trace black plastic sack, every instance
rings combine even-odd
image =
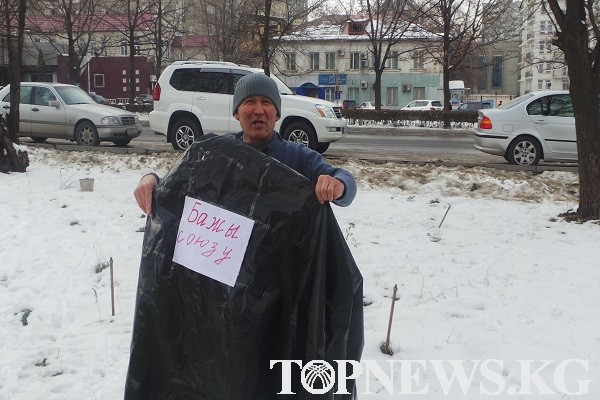
[[[323,395],[312,395],[300,385],[300,367],[292,367],[292,388],[295,395],[278,395],[282,388],[282,372],[280,364],[270,369],[270,360],[302,360],[302,366],[311,360],[326,360],[335,368],[335,360],[360,360],[363,346],[363,313],[362,278],[329,206],[319,204],[314,193],[314,184],[286,166],[227,135],[209,137],[193,144],[155,189],[154,217],[147,220],[140,270],[132,337],[130,360],[125,389],[125,400],[183,399],[246,400],[253,399],[354,398],[356,390],[352,382],[347,385],[350,395],[334,395],[335,389]],[[172,261],[179,221],[183,210],[185,196],[190,196],[253,219],[254,226],[236,284],[231,287],[194,272]]]

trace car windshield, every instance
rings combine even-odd
[[[55,88],[64,101],[67,105],[82,104],[95,104],[95,101],[85,92],[81,89],[77,87],[71,86],[56,86]]]

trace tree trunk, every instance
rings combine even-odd
[[[586,20],[585,2],[581,1],[568,2],[566,13],[561,10],[558,2],[550,1],[549,5],[558,22],[561,29],[557,32],[554,43],[563,51],[568,68],[570,83],[570,93],[573,105],[576,130],[577,146],[579,169],[579,207],[577,211],[578,217],[583,220],[600,219],[600,162],[600,100],[598,96],[600,92],[600,69],[596,55],[596,51],[591,51],[588,35],[588,26],[581,22]]]
[[[12,172],[25,172],[27,167],[29,164],[28,153],[26,150],[15,147],[6,128],[6,121],[0,115],[0,172],[5,173]]]
[[[600,115],[597,111],[600,109],[598,77],[594,76],[590,68],[581,62],[569,62],[570,92],[574,109],[578,111],[575,114],[575,121],[577,136],[577,148],[579,164],[579,207],[577,212],[582,219],[600,219],[600,182],[598,178],[600,174]],[[565,51],[565,57],[568,59],[573,57],[577,60],[581,60],[581,54],[577,52],[584,51],[587,56],[587,43],[584,43],[585,48],[581,47]]]
[[[382,94],[381,85],[383,69],[382,68],[379,68],[375,69],[375,80],[373,84],[375,107],[378,110],[380,110],[382,105],[382,97],[381,99]],[[367,100],[371,100],[369,96]]]

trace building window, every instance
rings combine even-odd
[[[126,40],[121,40],[120,45],[120,52],[121,56],[125,56],[128,55],[128,41]]]
[[[569,90],[569,80],[567,79],[563,79],[562,82],[562,89],[565,90]]]
[[[295,52],[285,53],[286,67],[287,68],[285,69],[294,71],[297,69],[296,60],[296,54]]]
[[[543,34],[553,34],[554,29],[553,25],[551,21],[540,21],[540,33]]]
[[[413,87],[413,100],[425,99],[425,87]]]
[[[503,56],[493,56],[492,73],[492,89],[497,89],[502,87],[502,72]]]
[[[477,57],[477,63],[478,75],[477,86],[479,90],[487,90],[488,71],[487,68],[487,56],[482,55]]]
[[[551,88],[551,80],[538,80],[538,90],[550,90]]]
[[[552,69],[552,64],[548,62],[542,62],[538,64],[538,72],[541,73],[550,73]]]
[[[312,70],[319,70],[320,68],[320,53],[316,52],[313,52],[309,53],[309,61],[310,67],[308,67]]]
[[[413,68],[416,69],[424,69],[424,52],[420,51],[413,53]]]
[[[141,53],[141,47],[138,40],[136,39],[134,42],[134,54],[136,55],[140,55]]]
[[[397,106],[398,104],[398,87],[388,87],[387,90],[386,101],[386,105],[391,106]]]
[[[105,83],[104,74],[94,74],[94,87],[99,88],[105,87]]]
[[[326,53],[325,54],[326,58],[325,62],[326,61],[325,69],[329,70],[333,70],[336,69],[336,53],[334,52],[328,52]]]
[[[359,96],[359,88],[357,87],[349,87],[348,90],[347,98],[358,102]]]
[[[399,56],[397,51],[393,51],[391,52],[390,53],[390,59],[389,57],[390,63],[390,68],[396,70],[400,69],[399,68],[399,64],[398,59]]]
[[[364,27],[362,23],[358,22],[349,22],[348,25],[348,33],[352,35],[353,34],[362,34],[364,31]]]
[[[552,51],[552,44],[550,40],[543,40],[539,41],[539,52],[542,53],[551,53]]]
[[[325,89],[325,100],[332,102],[336,101],[335,100],[335,87],[328,87],[326,88]]]
[[[350,54],[350,69],[355,70],[361,69],[360,68],[360,52],[353,52],[351,53]]]

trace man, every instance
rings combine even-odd
[[[233,117],[239,121],[242,131],[237,133],[236,137],[248,145],[274,158],[300,173],[315,183],[315,195],[321,204],[331,201],[340,206],[347,206],[353,201],[357,190],[355,181],[350,173],[340,168],[335,168],[325,161],[321,154],[300,144],[283,140],[279,134],[274,129],[276,123],[281,116],[281,98],[275,81],[260,72],[244,76],[238,82],[235,89],[233,101]],[[152,215],[152,193],[158,182],[158,176],[154,174],[147,174],[142,178],[134,191],[134,195],[138,205],[146,214]]]

